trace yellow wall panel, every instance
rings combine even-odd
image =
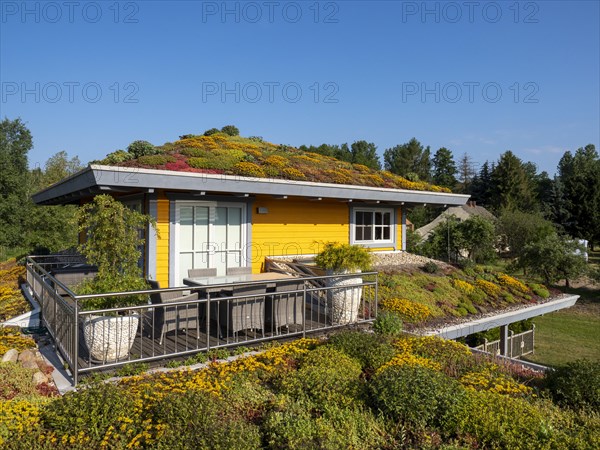
[[[170,221],[169,200],[160,194],[157,203],[157,227],[158,235],[156,248],[157,250],[156,260],[157,279],[162,287],[167,287],[169,284],[169,247]]]
[[[263,268],[265,256],[295,255],[300,254],[313,254],[318,252],[322,242],[332,241],[349,242],[349,209],[347,203],[330,201],[312,201],[301,199],[276,199],[259,196],[253,206],[252,217],[252,262],[253,272],[260,272]],[[268,208],[268,214],[257,214],[257,208]]]

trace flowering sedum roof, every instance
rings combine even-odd
[[[424,182],[414,182],[386,171],[377,171],[363,165],[350,163],[316,153],[302,151],[293,147],[273,144],[258,138],[246,138],[218,133],[208,136],[190,136],[172,143],[167,143],[154,149],[156,154],[143,156],[133,159],[131,154],[120,150],[109,155],[97,163],[111,165],[188,172],[236,175],[260,178],[269,178],[339,184],[438,192],[450,192],[449,189]]]

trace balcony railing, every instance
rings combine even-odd
[[[73,286],[85,278],[94,276],[95,268],[74,256],[54,256],[27,257],[27,281],[33,296],[41,304],[41,321],[55,342],[56,347],[72,374],[72,381],[75,386],[81,375],[100,370],[120,367],[128,364],[156,362],[215,349],[245,345],[289,337],[300,337],[352,324],[373,322],[377,315],[377,301],[378,283],[376,272],[313,277],[282,278],[277,280],[222,284],[206,286],[181,287],[77,296],[72,290]],[[139,306],[94,310],[88,310],[85,304],[95,297],[121,297],[133,295],[146,295],[149,301]]]

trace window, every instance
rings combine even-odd
[[[353,209],[354,218],[353,223],[353,242],[358,243],[393,243],[394,239],[393,229],[395,224],[393,218],[393,209]]]

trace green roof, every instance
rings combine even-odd
[[[133,154],[120,150],[111,154],[97,163],[114,166],[135,167],[183,172],[236,175],[259,178],[266,178],[376,187],[438,192],[451,192],[446,188],[419,181],[414,182],[386,171],[374,170],[364,165],[354,164],[316,153],[303,151],[293,147],[273,144],[258,138],[246,138],[218,133],[208,136],[187,136],[183,139],[154,148],[153,154],[133,158]]]

